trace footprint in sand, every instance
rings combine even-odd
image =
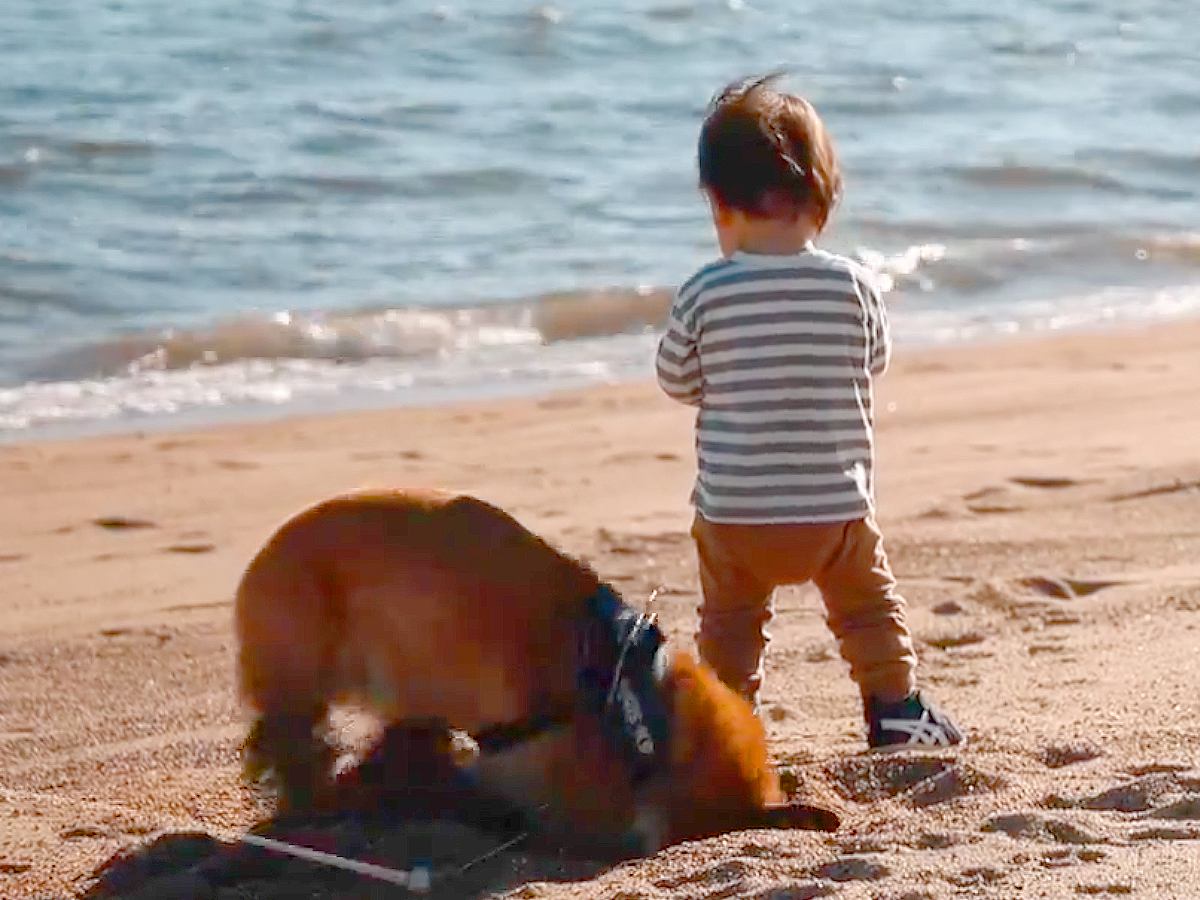
[[[350,459],[356,461],[376,461],[386,459],[401,459],[409,461],[418,461],[426,458],[424,453],[414,450],[401,450],[399,451],[372,451],[352,453]]]
[[[1133,894],[1133,888],[1131,885],[1118,883],[1110,883],[1108,884],[1081,884],[1077,886],[1076,891],[1083,895],[1093,895],[1097,896],[1112,895],[1116,896]]]
[[[1007,486],[986,486],[963,495],[967,510],[975,514],[1004,514],[1022,511],[1023,507],[1012,499],[1012,492]]]
[[[960,760],[931,754],[907,754],[883,758],[873,757],[854,757],[826,766],[825,773],[835,790],[844,798],[860,803],[871,803],[890,798],[903,797],[912,807],[923,808],[979,792],[997,790],[1005,784],[1000,777],[976,768]]]
[[[945,616],[962,614],[965,610],[959,603],[953,600],[949,600],[941,603],[933,607],[931,611],[937,615]]]
[[[661,879],[653,883],[656,888],[668,890],[676,890],[683,887],[698,885],[710,886],[716,884],[737,883],[752,874],[752,867],[748,860],[734,859],[704,868],[676,877]]]
[[[1194,787],[1192,779],[1182,779],[1176,774],[1152,774],[1136,778],[1128,783],[1115,786],[1092,796],[1073,801],[1057,797],[1052,797],[1043,802],[1043,806],[1056,805],[1058,809],[1072,807],[1092,810],[1131,813],[1143,813],[1176,799],[1186,790]]]
[[[990,499],[1002,496],[1007,496],[1012,493],[1007,487],[1003,486],[990,485],[972,491],[963,495],[963,499],[967,501],[972,501]]]
[[[891,874],[890,868],[880,863],[861,857],[845,857],[822,865],[813,871],[814,875],[834,882],[867,881],[879,880]]]
[[[1175,802],[1159,807],[1147,814],[1147,818],[1200,821],[1200,796],[1189,796]]]
[[[1004,515],[1018,513],[1025,511],[1026,507],[1016,499],[1012,499],[1001,496],[997,496],[991,499],[984,499],[969,501],[966,506],[968,512],[978,515]]]
[[[839,852],[848,856],[860,856],[866,854],[876,854],[888,852],[893,845],[879,837],[858,835],[836,841]]]
[[[1047,746],[1037,755],[1041,762],[1049,768],[1055,769],[1093,760],[1103,756],[1103,750],[1096,744],[1090,741],[1082,740],[1064,744]]]
[[[130,637],[135,638],[152,638],[160,645],[173,639],[178,632],[173,628],[165,626],[146,628],[115,627],[100,629],[99,635],[106,638]]]
[[[601,461],[601,465],[632,463],[647,460],[670,462],[681,461],[681,455],[667,452],[651,453],[635,451],[628,451],[607,456]]]
[[[1052,490],[1068,488],[1088,483],[1087,481],[1063,476],[1016,476],[1008,479],[1012,483],[1024,487],[1039,489],[1048,489]]]
[[[1200,840],[1200,828],[1190,828],[1160,826],[1133,831],[1129,835],[1130,840],[1166,840],[1175,841]]]
[[[1045,611],[1042,615],[1042,620],[1045,625],[1051,627],[1063,626],[1080,624],[1081,618],[1077,615],[1057,609],[1052,609]]]
[[[1034,656],[1046,654],[1059,654],[1068,652],[1068,648],[1064,645],[1051,643],[1035,643],[1028,646],[1027,651],[1029,655]]]
[[[1153,761],[1151,762],[1132,766],[1125,769],[1126,774],[1136,777],[1158,774],[1179,774],[1188,772],[1193,768],[1189,763]]]
[[[150,520],[120,515],[98,517],[92,520],[92,524],[101,528],[114,531],[133,530],[157,528],[158,524]]]
[[[1021,507],[1016,505],[996,504],[972,504],[967,507],[969,512],[980,515],[999,515],[1016,513],[1022,511]]]
[[[184,612],[198,610],[218,608],[230,606],[234,603],[232,599],[225,599],[221,600],[174,605],[162,608],[162,612]]]
[[[940,650],[945,650],[982,643],[985,639],[984,635],[977,631],[971,630],[962,632],[944,634],[923,639],[925,643]]]
[[[963,500],[967,502],[967,509],[974,514],[1008,514],[1022,511],[1024,507],[1009,485],[1038,490],[1060,490],[1085,484],[1083,480],[1062,476],[1014,476],[1009,478],[1007,485],[989,485],[963,495]]]
[[[85,825],[70,828],[60,832],[59,838],[63,840],[97,839],[113,837],[113,831],[97,826]]]
[[[223,459],[215,461],[215,465],[219,468],[236,471],[259,469],[262,466],[258,463],[233,459]]]
[[[1167,484],[1157,485],[1141,490],[1113,495],[1108,498],[1110,502],[1120,502],[1127,501],[1196,490],[1200,490],[1200,480],[1186,480],[1177,479]]]
[[[910,806],[920,809],[983,792],[994,791],[1003,786],[1004,782],[999,776],[983,772],[960,762],[955,762],[945,771],[917,785],[908,793],[907,800]]]
[[[1017,580],[1019,585],[1048,597],[1070,600],[1088,596],[1110,587],[1122,585],[1126,582],[1116,580],[1086,579],[1075,579],[1062,577],[1031,576]]]
[[[216,549],[216,545],[210,542],[181,542],[164,547],[162,552],[169,553],[196,555],[203,554],[212,552]]]
[[[1069,822],[1040,816],[1034,813],[998,815],[990,819],[981,826],[981,831],[1003,833],[1013,838],[1032,839],[1077,845],[1104,843],[1105,839],[1094,835]]]
[[[854,757],[832,763],[826,767],[825,773],[839,794],[849,800],[860,803],[871,803],[898,796],[916,785],[948,771],[952,764],[948,760],[932,757]]]
[[[970,867],[954,875],[947,876],[947,881],[959,887],[973,889],[996,884],[1003,881],[1008,877],[1005,872],[989,867]]]
[[[26,558],[26,554],[20,553],[0,553],[0,563],[5,563],[21,561]]]
[[[922,832],[910,844],[917,849],[932,850],[943,850],[966,843],[969,839],[961,833],[948,832]]]

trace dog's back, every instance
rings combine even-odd
[[[388,719],[442,719],[466,731],[524,716],[539,693],[571,688],[570,634],[576,602],[597,587],[593,573],[559,553],[500,510],[472,497],[429,491],[388,491],[345,494],[310,508],[286,523],[251,562],[238,588],[236,610],[242,693],[254,709],[303,708],[344,701],[367,703]]]

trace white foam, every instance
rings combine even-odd
[[[199,363],[183,368],[166,368],[154,353],[140,359],[120,374],[105,378],[41,382],[0,389],[0,440],[69,424],[90,426],[88,430],[114,430],[184,417],[193,422],[230,414],[263,415],[267,410],[304,412],[367,406],[427,404],[506,393],[540,392],[565,387],[652,377],[652,361],[658,334],[654,331],[544,342],[537,329],[522,324],[461,326],[459,321],[446,331],[446,316],[433,316],[427,321],[406,315],[390,317],[394,326],[450,336],[444,352],[421,356],[372,356],[340,362],[329,358],[285,359],[244,359],[213,365]],[[1200,284],[1157,289],[1113,288],[1078,296],[1036,299],[990,307],[983,303],[950,309],[917,295],[904,295],[891,305],[891,320],[898,344],[910,346],[946,344],[1019,334],[1034,334],[1200,314]],[[888,263],[897,271],[935,255],[937,251],[911,249]],[[378,322],[389,322],[389,313],[376,316]]]
[[[921,268],[930,263],[940,262],[947,256],[947,246],[941,243],[926,243],[909,246],[897,253],[887,254],[867,248],[858,248],[856,253],[860,260],[878,275],[880,289],[886,293],[894,290],[898,281],[902,278],[910,279]],[[925,276],[917,280],[922,290],[932,289],[933,281]]]

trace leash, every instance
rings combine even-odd
[[[197,819],[158,815],[156,819],[159,823],[200,832],[216,840],[239,843],[287,855],[313,863],[354,873],[365,877],[399,886],[417,894],[427,893],[432,889],[435,873],[431,865],[418,865],[406,870],[370,863],[251,833],[239,833],[210,827]],[[48,792],[15,790],[0,785],[0,795],[12,802],[23,798],[75,809],[85,806],[106,812],[144,818],[144,813],[121,804],[104,801],[65,798]],[[531,832],[525,831],[459,867],[446,867],[437,877],[438,882],[459,877],[469,870],[528,839]]]

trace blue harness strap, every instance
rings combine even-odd
[[[660,683],[665,657],[665,639],[652,616],[641,614],[629,607],[609,585],[603,584],[585,602],[585,617],[578,630],[577,663],[577,696],[573,701],[541,711],[520,722],[495,724],[473,735],[483,753],[499,753],[569,723],[580,709],[598,718],[604,734],[628,764],[634,785],[651,777],[668,763],[669,721]]]
[[[668,715],[660,684],[665,639],[652,616],[641,614],[624,603],[609,585],[602,584],[586,601],[590,622],[581,632],[579,687],[585,707],[599,717],[606,735],[620,751],[631,770],[634,783],[641,783],[667,763],[670,732]]]

